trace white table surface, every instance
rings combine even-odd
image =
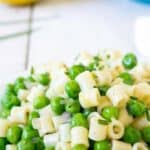
[[[136,3],[132,0],[49,0],[45,1],[41,0],[44,1],[32,7],[26,7],[22,8],[14,7],[7,6],[0,4],[0,37],[4,35],[28,30],[35,29],[35,32],[27,34],[23,36],[13,38],[5,40],[0,40],[0,81],[10,77],[13,74],[24,71],[29,66],[33,64],[37,64],[45,62],[49,60],[59,60],[69,62],[82,50],[86,50],[92,52],[96,52],[103,48],[108,48],[121,49],[131,51],[135,51],[137,48],[135,42],[135,24],[137,20],[142,16],[150,16],[150,6]],[[17,24],[7,24],[7,22],[11,21],[22,20],[22,22]]]

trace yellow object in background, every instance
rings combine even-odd
[[[39,0],[0,0],[0,3],[5,3],[11,5],[19,5],[17,6],[22,5],[29,5],[34,3],[38,1]]]

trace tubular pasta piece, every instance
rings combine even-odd
[[[90,113],[88,117],[88,121],[89,121],[93,118],[100,118],[101,117],[99,113],[97,112],[94,112]]]
[[[121,85],[115,85],[113,86],[109,89],[108,90],[106,94],[112,102],[114,106],[124,106],[128,100],[129,98],[129,90],[128,92],[124,85],[120,84]]]
[[[55,150],[71,150],[71,144],[68,142],[61,142],[57,143]]]
[[[8,144],[7,146],[6,144],[6,150],[17,150],[17,146],[15,145]]]
[[[95,71],[93,72],[96,77],[96,79],[98,83],[96,84],[101,85],[110,85],[112,81],[112,75],[110,69],[106,68],[104,69],[99,71]]]
[[[132,150],[148,150],[148,149],[145,143],[139,142],[140,143],[135,143],[133,146]]]
[[[145,82],[141,82],[141,83],[135,85],[134,87],[134,91],[133,96],[134,96],[141,100],[147,105],[150,107],[150,85],[149,84]]]
[[[60,125],[59,129],[60,141],[63,142],[71,142],[71,128],[69,123],[64,124]]]
[[[133,121],[133,117],[130,115],[128,113],[125,107],[121,108],[120,107],[119,118],[118,120],[122,123],[123,123],[124,126],[126,126],[132,123]]]
[[[143,64],[139,64],[133,68],[130,72],[134,77],[138,83],[139,82],[142,80],[145,81],[143,80],[150,81],[150,69],[148,68],[149,67]]]
[[[21,124],[26,124],[27,123],[28,115],[29,111],[30,113],[30,109],[26,106],[20,106],[22,107],[17,106],[15,107],[13,107],[11,111],[10,116],[7,118],[11,121],[9,122]]]
[[[85,108],[94,107],[99,105],[100,97],[100,96],[99,92],[97,88],[95,88],[82,92],[79,93],[79,101],[82,107]]]
[[[49,88],[46,93],[46,95],[49,99],[50,98],[60,95],[58,96],[63,96],[65,93],[65,86],[66,82],[70,81],[69,80],[68,76],[62,71],[60,70],[56,70],[58,71],[54,71],[51,76],[51,83]]]
[[[61,115],[59,116],[54,116],[53,115],[52,120],[55,128],[57,131],[60,125],[68,122],[68,120],[69,122],[71,118],[69,113],[66,112]]]
[[[8,120],[4,119],[0,119],[0,137],[6,137],[7,131],[8,127],[9,129],[10,122]]]
[[[46,134],[55,132],[55,130],[52,120],[50,116],[43,116],[39,118],[34,118],[32,121],[33,128],[38,130],[41,137],[42,136]]]
[[[139,129],[141,129],[147,126],[150,126],[150,121],[148,121],[146,115],[143,116],[138,118],[134,120],[133,125],[135,127]]]
[[[94,117],[90,119],[89,135],[89,137],[91,140],[98,141],[106,139],[107,135],[107,125],[103,125],[98,122],[99,119],[101,119],[101,117]]]
[[[101,96],[99,101],[99,105],[98,106],[97,111],[100,113],[103,108],[107,106],[111,106],[112,104],[108,97],[104,96]]]
[[[113,140],[112,143],[112,150],[132,150],[132,148],[131,144],[130,144],[123,142],[115,140]]]
[[[71,130],[71,143],[72,141],[71,146],[74,147],[76,145],[81,144],[86,145],[84,146],[89,147],[88,136],[88,129],[87,129],[83,127],[79,127],[81,126],[77,127],[73,127]]]
[[[59,134],[57,131],[56,133],[48,134],[44,136],[44,143],[46,147],[53,146],[54,146],[58,143],[59,139]]]
[[[28,93],[29,95],[29,91],[25,89],[21,89],[18,91],[18,95],[17,96],[20,101],[26,101],[27,99]]]
[[[75,80],[77,81],[81,89],[81,91],[86,91],[95,87],[96,86],[96,82],[94,78],[92,73],[88,71],[87,71],[80,73],[76,78]]]
[[[45,115],[53,117],[53,116],[57,116],[56,115],[53,111],[52,112],[51,105],[49,105],[39,110],[40,117],[41,116],[45,116]]]
[[[124,127],[122,123],[120,121],[116,120],[113,119],[112,121],[108,126],[108,137],[112,139],[119,139],[123,136],[124,132]]]
[[[37,85],[37,86],[32,87],[27,97],[27,100],[32,103],[35,98],[39,96],[44,95],[45,89],[45,87],[41,85]]]

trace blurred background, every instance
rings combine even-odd
[[[37,0],[0,0],[0,70],[0,80],[8,79],[10,76],[23,71],[33,64],[37,64],[47,62],[48,60],[63,61],[70,63],[73,58],[81,51],[88,51],[92,53],[98,52],[101,49],[106,48],[119,49],[127,51],[135,51],[145,58],[146,57],[150,58],[150,4],[150,0],[38,0],[40,1],[29,6],[30,2],[34,2]],[[8,5],[4,3],[14,4],[16,5]],[[20,6],[20,4],[26,4],[26,6]]]

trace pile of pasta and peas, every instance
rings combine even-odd
[[[23,77],[19,77],[12,83],[6,85],[5,91],[1,97],[0,126],[0,150],[149,150],[150,148],[150,65],[138,61],[136,55],[132,53],[123,54],[119,51],[103,51],[94,56],[84,52],[77,57],[74,64],[71,67],[61,63],[50,63],[40,66],[35,66],[31,68],[29,76]]]

